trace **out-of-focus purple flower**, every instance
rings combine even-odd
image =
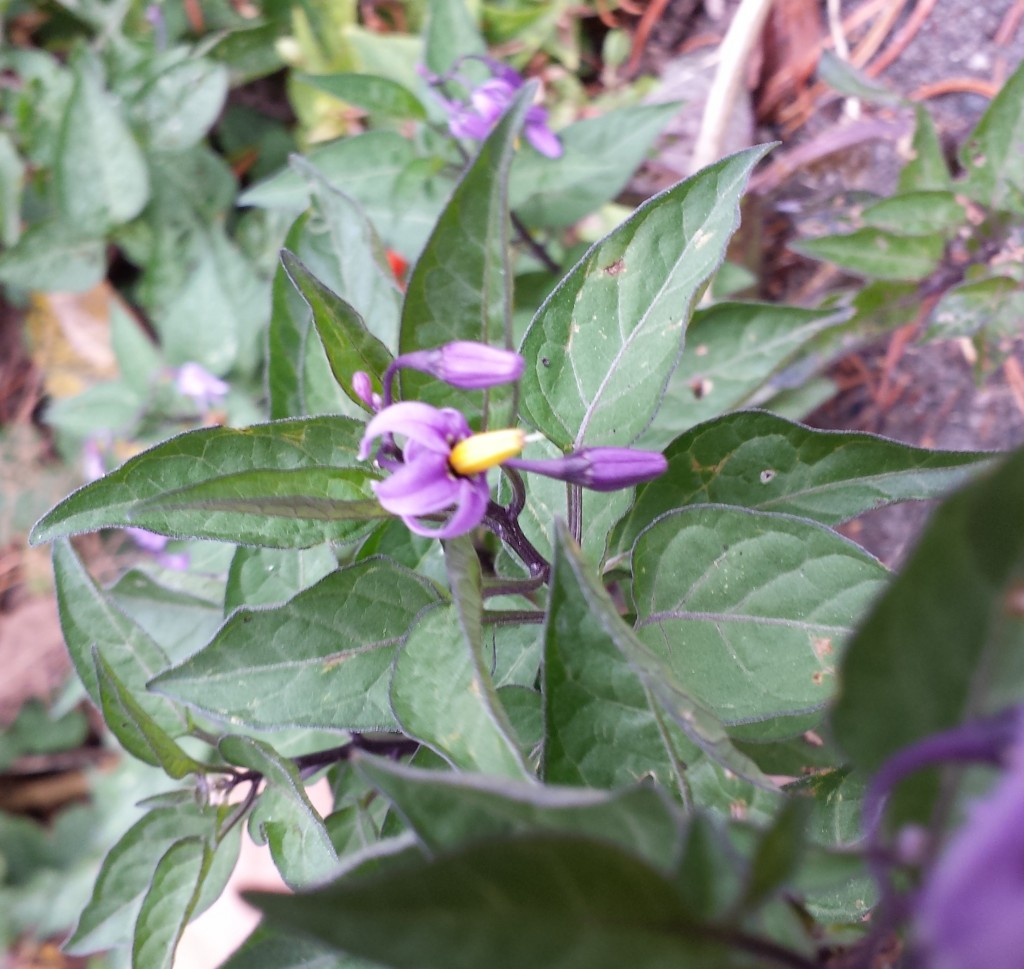
[[[360,458],[367,459],[375,439],[387,435],[397,435],[405,439],[400,462],[382,456],[377,462],[392,473],[387,479],[373,485],[378,500],[385,509],[400,516],[409,529],[416,534],[439,538],[455,537],[472,530],[482,521],[489,501],[489,489],[485,473],[460,476],[451,468],[449,461],[453,447],[473,434],[462,414],[451,408],[439,409],[417,402],[403,402],[386,407],[368,423],[361,445]],[[446,521],[439,526],[431,527],[422,523],[420,518],[453,508]]]
[[[449,114],[449,129],[455,137],[482,140],[486,138],[524,83],[523,77],[510,67],[488,58],[480,58],[492,71],[491,78],[471,90],[468,102],[444,101]],[[534,105],[527,110],[524,126],[524,133],[527,140],[538,152],[550,158],[559,158],[563,151],[560,141],[548,125],[548,113],[542,106]]]
[[[229,385],[209,372],[198,363],[190,362],[182,365],[175,373],[174,384],[179,393],[195,402],[201,409],[206,410],[221,400],[229,392]]]
[[[471,341],[454,341],[437,348],[410,352],[397,357],[391,365],[395,368],[407,368],[426,373],[460,389],[470,390],[483,389],[518,380],[523,373],[525,361],[518,353]]]
[[[989,796],[973,805],[968,817],[932,870],[920,895],[916,915],[916,931],[927,969],[1019,969],[1024,963],[1024,825],[1024,717],[1019,722],[1006,773]]]
[[[171,570],[178,571],[183,571],[189,567],[189,555],[183,552],[175,553],[167,552],[166,547],[170,539],[165,536],[137,527],[127,527],[123,530],[139,548],[153,555],[158,564]]]
[[[533,460],[525,459],[512,459],[506,462],[511,467],[524,471],[536,473],[601,492],[618,490],[651,480],[661,475],[667,468],[667,460],[661,453],[621,447],[592,447],[579,450],[561,458]]]
[[[88,438],[83,445],[82,460],[82,469],[84,478],[88,482],[92,482],[104,476],[106,469],[103,453],[99,443],[95,438]]]

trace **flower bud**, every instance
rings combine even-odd
[[[417,370],[428,374],[461,389],[468,390],[483,389],[518,380],[523,372],[525,361],[518,353],[471,341],[455,341],[434,349],[417,351],[401,355],[394,362],[393,366]]]
[[[371,412],[377,412],[381,406],[381,396],[374,392],[371,378],[366,372],[356,371],[352,377],[352,383],[353,391]]]
[[[520,470],[539,474],[597,491],[613,491],[643,483],[661,475],[667,468],[667,461],[661,453],[628,448],[610,447],[582,448],[562,458],[542,460],[511,460],[507,462],[510,466]]]

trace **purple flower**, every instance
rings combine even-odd
[[[667,461],[661,453],[628,448],[612,447],[596,447],[582,449],[560,458],[540,460],[514,459],[505,463],[519,470],[536,473],[601,492],[617,490],[648,481],[664,473],[667,468]]]
[[[400,356],[394,360],[392,367],[413,369],[433,376],[453,386],[467,390],[485,389],[493,386],[518,380],[523,373],[525,361],[518,353],[471,341],[453,341],[438,348],[411,352]]]
[[[382,407],[382,400],[380,395],[373,391],[373,385],[370,376],[366,372],[358,371],[353,374],[352,381],[353,389],[356,394],[371,412],[376,413]]]
[[[175,387],[179,393],[195,402],[202,409],[208,409],[226,395],[230,386],[206,370],[199,363],[189,362],[176,369],[174,381]]]
[[[932,969],[1019,969],[1024,951],[1024,869],[1024,719],[1017,728],[1017,741],[1009,757],[1009,769],[990,795],[972,806],[969,816],[933,869],[919,897],[916,925],[919,942],[927,956],[925,964]]]
[[[486,138],[524,83],[523,77],[513,69],[489,58],[481,58],[492,71],[492,78],[472,89],[468,102],[444,101],[449,114],[449,130],[455,137],[482,140]],[[561,143],[548,126],[548,113],[542,106],[534,105],[527,110],[524,128],[525,138],[538,152],[550,158],[559,158],[563,151]]]
[[[482,521],[489,501],[489,489],[485,473],[459,475],[452,468],[449,460],[454,446],[473,435],[462,413],[450,408],[439,409],[417,402],[403,402],[386,407],[368,423],[361,445],[360,458],[366,459],[376,438],[388,435],[398,435],[405,438],[400,461],[378,456],[378,464],[392,472],[386,480],[373,485],[378,501],[388,511],[400,516],[409,529],[417,534],[439,538],[449,538],[469,532]],[[450,509],[454,509],[444,523],[436,527],[430,527],[420,522],[422,517]]]

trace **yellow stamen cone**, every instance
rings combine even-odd
[[[500,464],[504,461],[520,454],[525,446],[525,434],[519,429],[506,429],[475,434],[458,443],[452,450],[449,459],[450,466],[457,474],[468,475],[480,473]]]

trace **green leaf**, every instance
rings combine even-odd
[[[995,276],[966,283],[947,289],[942,295],[931,313],[924,336],[926,340],[972,337],[981,330],[986,330],[989,337],[1014,336],[1019,332],[1019,324],[1024,312],[1024,294],[1019,281],[1007,276]]]
[[[660,477],[638,488],[635,504],[613,533],[611,547],[620,554],[629,550],[640,531],[661,514],[687,505],[709,503],[796,515],[831,526],[876,508],[900,501],[934,499],[968,478],[995,456],[990,452],[935,451],[911,446],[870,434],[816,430],[761,411],[742,411],[718,418],[688,430],[665,450],[669,469]]]
[[[509,182],[510,205],[519,217],[529,226],[557,228],[571,225],[617,197],[648,153],[662,129],[679,110],[679,103],[670,102],[656,105],[635,105],[573,123],[557,132],[564,153],[557,159],[550,159],[535,151],[520,151],[514,159]]]
[[[530,777],[510,732],[483,661],[481,644],[468,639],[461,622],[459,611],[452,606],[432,609],[416,621],[395,663],[391,686],[392,708],[404,732],[424,743],[458,768],[518,779]]]
[[[13,141],[6,132],[0,132],[0,242],[5,250],[16,244],[21,232],[21,204],[23,183],[25,176],[25,164]]]
[[[508,173],[519,132],[536,88],[530,83],[520,91],[465,172],[443,212],[409,278],[401,322],[400,351],[405,352],[434,347],[459,339],[511,347],[511,282],[508,261]],[[402,396],[435,405],[455,406],[471,419],[481,414],[480,394],[457,391],[434,378],[409,371],[401,376]],[[500,401],[502,415],[494,422],[500,426],[511,421],[511,391],[508,387],[491,390],[482,411],[485,419],[491,406]]]
[[[234,367],[244,372],[255,370],[262,354],[264,325],[267,319],[265,287],[256,274],[253,266],[218,224],[209,228],[197,226],[190,234],[186,258],[175,252],[175,258],[185,267],[185,274],[179,285],[154,315],[154,322],[161,338],[163,351],[169,364],[180,365],[193,360],[213,373],[223,375]],[[197,320],[204,321],[202,326],[195,325]]]
[[[827,236],[791,243],[790,248],[799,253],[812,258],[833,262],[842,268],[872,279],[900,281],[918,281],[937,269],[943,254],[943,241],[941,235],[901,235],[875,228],[864,228],[848,234]]]
[[[911,160],[901,169],[897,188],[899,192],[936,190],[940,191],[948,189],[951,181],[949,169],[942,146],[933,122],[927,110],[918,104],[915,108],[916,118],[916,125],[911,147]]]
[[[587,445],[627,445],[637,439],[658,410],[670,375],[679,361],[690,312],[723,258],[726,244],[737,223],[737,203],[750,170],[768,148],[762,147],[730,156],[645,203],[625,223],[592,248],[556,288],[532,322],[521,349],[527,364],[521,383],[523,417],[562,449]]]
[[[191,919],[199,898],[199,892],[212,862],[212,851],[204,839],[194,837],[177,840],[161,858],[153,874],[153,879],[139,913],[132,945],[132,969],[171,969],[176,948],[186,925]]]
[[[419,158],[413,142],[394,131],[371,131],[356,137],[340,139],[311,149],[306,159],[330,183],[342,187],[345,193],[360,204],[387,246],[411,260],[417,256],[431,232],[452,188],[448,174],[436,170],[435,162]],[[240,204],[289,209],[298,213],[307,207],[310,195],[307,183],[296,171],[288,170],[261,182],[244,192],[239,199]]]
[[[634,586],[638,637],[667,664],[681,685],[713,711],[743,737],[767,740],[799,733],[813,725],[833,693],[837,660],[853,627],[886,582],[886,569],[864,550],[815,523],[787,516],[712,505],[699,505],[664,515],[639,536],[633,550]]]
[[[841,689],[832,719],[836,738],[859,769],[871,774],[894,752],[918,740],[1020,699],[1024,692],[1024,674],[1019,667],[1021,618],[1009,599],[1024,567],[1024,532],[1014,524],[1024,521],[1024,450],[1014,451],[988,474],[961,489],[936,510],[908,561],[853,638],[841,668]],[[925,818],[934,790],[934,777],[917,776],[904,783],[907,809],[914,818]]]
[[[361,316],[370,334],[390,349],[397,346],[402,297],[378,234],[359,202],[331,185],[316,169],[294,155],[290,166],[302,174],[310,187],[311,209],[305,232],[320,239],[310,240],[310,246],[319,257],[307,265],[321,283],[332,290]],[[370,347],[362,336],[357,342],[361,353],[379,366],[381,351]],[[299,286],[304,296],[309,295]]]
[[[179,779],[191,773],[203,774],[205,767],[187,755],[174,741],[146,712],[141,705],[118,679],[110,665],[94,646],[92,651],[104,720],[117,739],[128,752],[144,762],[162,769],[172,778]]]
[[[272,930],[261,924],[237,951],[222,965],[221,969],[380,969],[379,964],[373,964],[337,953],[326,945],[298,936]]]
[[[73,493],[36,524],[30,539],[35,543],[105,527],[133,525],[164,532],[278,547],[309,547],[330,539],[342,540],[363,530],[363,524],[331,514],[345,515],[345,509],[333,510],[330,500],[322,496],[332,487],[347,501],[368,485],[369,470],[356,456],[364,425],[342,417],[316,417],[253,426],[247,429],[211,427],[181,434],[131,459],[115,471]],[[209,501],[240,496],[238,509],[164,511],[154,503],[177,490],[179,502],[200,485],[207,490],[191,494],[193,500],[200,494]],[[353,509],[368,514],[369,508]]]
[[[277,419],[325,414],[347,414],[354,417],[359,413],[335,381],[321,341],[313,336],[315,326],[309,306],[281,264],[277,266],[272,285],[268,343],[267,381],[270,399],[270,418]],[[285,238],[284,249],[297,253],[296,257],[305,264],[321,258],[316,251],[325,245],[325,234],[307,231],[310,214],[304,214],[295,222]]]
[[[967,214],[963,204],[951,191],[922,190],[902,192],[873,204],[863,210],[862,217],[865,225],[899,234],[914,234],[925,235],[936,232],[948,237],[967,224]]]
[[[174,588],[156,582],[151,575],[138,568],[125,573],[108,591],[113,604],[147,632],[161,647],[173,663],[191,654],[210,640],[223,619],[223,591],[209,574],[174,573],[173,578],[181,584]],[[166,573],[161,577],[170,582],[171,576]]]
[[[134,100],[131,119],[145,130],[149,148],[159,152],[181,152],[199,143],[221,115],[228,92],[229,78],[227,69],[222,64],[189,55],[169,65],[149,80]]]
[[[169,665],[169,660],[159,646],[143,630],[117,609],[106,592],[96,585],[69,543],[57,541],[53,548],[53,564],[62,631],[75,669],[94,703],[101,705],[101,691],[92,657],[94,648],[100,653],[121,684],[134,696],[144,712],[164,730],[176,736],[183,732],[185,718],[165,699],[146,694],[145,684]]]
[[[572,833],[617,845],[658,868],[671,871],[680,856],[683,830],[682,816],[661,790],[652,786],[636,786],[612,792],[559,787],[419,769],[360,754],[353,761],[357,771],[388,798],[432,854],[436,854],[471,842],[533,832]]]
[[[678,687],[670,672],[635,637],[604,590],[590,577],[590,570],[570,541],[563,525],[556,525],[556,542],[545,636],[544,683],[545,720],[544,777],[549,782],[604,787],[623,786],[651,773],[668,790],[680,789],[687,800],[692,792],[691,775],[702,769],[713,774],[715,769],[698,763],[701,750],[738,775],[760,780],[760,772],[731,746],[717,718]],[[721,803],[707,786],[704,803]],[[705,785],[713,781],[705,775],[701,780]]]
[[[968,176],[959,187],[970,197],[994,209],[1007,209],[1019,213],[1024,212],[1024,64],[1021,64],[1004,83],[962,148],[960,157]]]
[[[769,827],[758,835],[757,843],[752,856],[744,898],[744,908],[753,908],[765,902],[779,887],[787,882],[798,870],[806,838],[806,829],[811,807],[810,799],[791,797],[783,802],[782,808]]]
[[[73,93],[67,106],[60,134],[55,172],[56,188],[63,220],[74,227],[77,232],[102,234],[115,226],[129,221],[141,212],[150,196],[149,177],[144,157],[122,116],[117,100],[102,87],[92,64],[83,59],[78,65]]]
[[[240,609],[231,615],[209,646],[157,679],[154,688],[216,716],[259,728],[308,727],[361,730],[388,729],[396,725],[388,703],[388,687],[396,648],[419,612],[438,599],[433,587],[412,572],[384,558],[374,558],[334,572],[276,609]]]
[[[218,810],[198,806],[193,799],[172,807],[158,807],[150,811],[128,830],[106,856],[95,882],[91,899],[81,915],[76,929],[63,948],[72,955],[110,949],[129,944],[140,905],[149,888],[160,859],[173,844],[184,838],[208,839],[214,836],[220,817]]]
[[[423,121],[427,118],[426,110],[417,97],[403,85],[387,78],[371,74],[345,73],[318,75],[298,73],[293,78],[366,111],[371,115]]]
[[[258,772],[267,783],[249,817],[249,832],[257,844],[269,844],[272,858],[286,883],[295,890],[326,880],[337,872],[339,861],[323,821],[310,801],[296,768],[267,744],[247,737],[230,736],[220,740],[219,751],[229,762]]]
[[[841,321],[835,312],[768,304],[724,302],[695,313],[687,335],[687,349],[668,382],[660,410],[639,441],[646,448],[660,449],[677,436],[695,425],[743,405],[765,385],[771,375],[780,369],[817,335]]]
[[[521,969],[525,966],[565,969],[584,965],[592,969],[652,969],[664,967],[715,969],[726,964],[720,950],[700,938],[700,932],[670,881],[656,870],[614,846],[577,838],[536,835],[485,842],[432,860],[410,864],[373,876],[343,880],[313,893],[293,898],[264,894],[248,896],[276,924],[300,931],[357,956],[378,960],[398,969]]]
[[[425,63],[432,73],[443,75],[455,67],[458,60],[473,55],[487,55],[488,51],[476,21],[465,0],[432,0],[428,8],[428,17],[425,32]],[[471,79],[475,81],[478,75],[472,74],[472,66],[476,63],[471,59],[465,61],[465,66],[471,69]]]
[[[302,550],[285,550],[238,547],[232,559],[225,590],[224,613],[228,614],[239,606],[278,605],[318,582],[338,567],[337,557],[328,544]]]
[[[351,382],[355,372],[361,371],[370,375],[375,392],[380,392],[383,376],[392,358],[386,346],[368,331],[362,318],[356,310],[319,281],[291,252],[283,250],[282,261],[286,272],[309,306],[335,380],[353,402],[368,412],[369,406],[356,393]]]
[[[232,539],[252,542],[271,547],[307,547],[329,541],[350,541],[368,532],[377,520],[388,516],[372,495],[371,482],[377,480],[377,474],[366,469],[306,468],[299,469],[241,472],[167,492],[140,504],[138,516],[164,515],[159,528],[177,533],[195,532],[197,537]]]
[[[24,290],[79,292],[88,290],[104,278],[106,271],[106,249],[104,240],[96,236],[83,235],[74,228],[54,220],[47,220],[32,225],[24,231],[13,246],[0,253],[0,282]]]

